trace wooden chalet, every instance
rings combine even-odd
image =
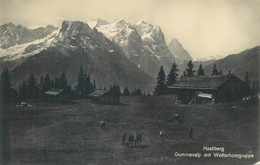
[[[181,103],[185,104],[189,104],[193,103],[200,104],[220,102],[227,102],[236,100],[241,98],[249,94],[250,90],[250,88],[247,84],[237,77],[233,75],[229,75],[231,76],[198,76],[186,77],[180,78],[177,82],[172,85],[168,87],[170,92],[170,93],[174,93],[178,95],[178,100],[182,102]]]
[[[48,91],[44,93],[44,95],[45,101],[50,102],[65,102],[69,101],[69,98],[64,89],[55,89],[53,88]]]
[[[92,102],[106,104],[119,104],[120,102],[120,96],[111,94],[109,91],[110,90],[102,89],[98,89],[96,90],[90,94],[88,95],[91,101]]]

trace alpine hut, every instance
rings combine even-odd
[[[180,78],[177,82],[168,87],[171,93],[176,93],[178,96],[178,100],[182,102],[180,103],[187,104],[195,103],[198,104],[208,103],[223,102],[227,102],[236,100],[241,98],[249,94],[250,90],[250,88],[247,84],[237,77],[233,75],[228,75],[230,76],[193,76]]]
[[[91,101],[92,102],[106,104],[119,104],[120,102],[120,95],[116,95],[111,93],[112,92],[106,89],[98,89],[96,90],[90,94],[88,95]]]
[[[55,89],[53,88],[48,91],[44,93],[45,97],[45,100],[49,102],[67,102],[69,100],[68,96],[64,90],[65,89]]]

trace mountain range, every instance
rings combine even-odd
[[[74,22],[64,21],[59,32],[54,38],[48,48],[34,55],[29,57],[21,64],[12,70],[12,77],[14,77],[14,82],[18,82],[33,73],[38,77],[47,73],[49,73],[51,77],[58,76],[62,71],[66,72],[68,80],[72,85],[76,85],[77,74],[81,66],[85,69],[96,82],[97,85],[101,87],[109,86],[115,83],[119,84],[122,86],[129,86],[130,89],[137,87],[141,87],[145,90],[155,82],[152,78],[141,70],[125,56],[123,50],[117,45],[109,40],[101,33],[94,29],[93,30],[85,23],[77,21]]]
[[[122,87],[127,86],[131,89],[139,87],[151,91],[156,82],[157,74],[161,65],[163,65],[167,75],[174,60],[180,69],[180,75],[185,68],[188,61],[193,59],[177,39],[173,38],[169,45],[166,44],[164,34],[159,26],[153,25],[141,20],[135,24],[131,24],[122,19],[110,23],[101,19],[95,19],[87,22],[73,21],[64,21],[59,29],[51,25],[34,29],[30,29],[10,23],[0,26],[0,72],[5,66],[11,70],[13,86],[17,86],[32,73],[38,78],[48,73],[52,77],[58,76],[62,71],[66,72],[68,80],[73,86],[76,84],[78,71],[81,65],[85,69],[96,82],[98,87],[107,87],[114,83],[118,83]],[[205,67],[206,74],[210,72],[213,63],[216,63],[223,72],[232,71],[240,76],[245,69],[249,71],[251,76],[255,78],[258,72],[243,67],[234,70],[235,65],[229,65],[228,68],[224,66],[230,63],[230,56],[220,60],[194,61],[194,66],[197,67],[201,64]],[[255,55],[245,55],[248,54],[257,54],[257,47],[254,51],[248,50],[244,52],[241,58],[245,61],[255,59]],[[232,54],[232,59],[240,57]],[[255,63],[252,68],[258,67]]]

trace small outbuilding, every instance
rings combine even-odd
[[[48,91],[44,93],[44,95],[45,101],[50,102],[65,102],[69,101],[69,98],[64,89],[55,89],[53,88]]]
[[[178,95],[178,100],[182,102],[181,103],[185,104],[189,104],[193,103],[200,104],[220,102],[227,102],[237,100],[242,98],[250,93],[250,87],[243,81],[237,77],[233,75],[228,75],[230,76],[196,76],[186,77],[180,78],[177,82],[172,85],[168,87],[170,92],[170,93],[174,93]]]
[[[119,104],[120,102],[120,95],[116,95],[112,94],[109,90],[103,89],[98,89],[96,90],[90,94],[89,93],[89,97],[91,101],[92,102],[96,103],[109,104]]]

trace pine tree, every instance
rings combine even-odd
[[[165,80],[166,82],[165,77],[165,73],[163,69],[163,66],[161,66],[160,69],[159,74],[158,72],[157,82],[154,93],[156,95],[166,94],[167,86]]]
[[[167,77],[167,85],[169,86],[176,82],[176,81],[178,74],[177,72],[179,71],[177,68],[177,66],[175,62],[175,60],[171,68],[170,72]]]
[[[111,85],[108,93],[112,96],[120,96],[121,94],[120,88],[119,85],[115,84],[112,86]]]
[[[86,93],[87,95],[93,92],[94,91],[94,87],[92,83],[91,82],[91,78],[89,74],[85,73],[85,79]]]
[[[55,77],[54,82],[54,87],[56,88],[60,88],[60,83],[59,78]]]
[[[20,85],[19,89],[18,93],[19,91],[19,95],[20,99],[24,101],[25,100],[27,100],[28,93],[27,95],[28,90],[28,86],[26,82],[27,81],[22,81],[24,82]]]
[[[249,86],[250,82],[248,72],[246,72],[245,80],[246,84],[248,84]]]
[[[139,96],[143,95],[142,94],[142,90],[140,88],[136,88],[134,89],[136,90],[132,91],[132,95]]]
[[[67,77],[66,76],[65,71],[63,71],[60,76],[59,81],[59,88],[64,89],[66,89],[68,85],[67,81]]]
[[[117,85],[116,88],[116,95],[119,96],[121,95],[121,91],[119,85]]]
[[[27,81],[28,86],[28,90],[27,95],[28,93],[27,98],[30,99],[38,99],[39,94],[39,90],[37,85],[37,81],[33,74],[31,74]]]
[[[130,91],[128,90],[127,86],[124,88],[123,95],[128,96],[130,95]]]
[[[211,75],[219,75],[219,73],[216,67],[216,64],[214,64],[213,69]]]
[[[44,79],[44,83],[42,85],[41,92],[43,93],[49,90],[53,87],[52,83],[48,74],[47,74]]]
[[[86,93],[85,80],[85,75],[82,67],[81,65],[80,70],[78,74],[77,80],[77,84],[75,88],[76,88],[76,94],[78,98],[82,98],[81,99],[86,97]]]
[[[204,72],[204,71],[201,64],[200,63],[199,68],[197,72],[199,76],[204,75],[205,75]]]
[[[190,60],[187,65],[186,72],[185,71],[186,75],[184,76],[194,76],[194,72],[196,72],[192,69],[194,68],[192,61]]]
[[[88,94],[89,94],[94,91],[95,87],[95,81],[93,86],[92,82],[91,84],[91,79],[90,75],[85,72],[84,71],[82,67],[80,67],[80,70],[78,74],[78,81],[76,87],[76,93],[77,97],[83,99],[83,98],[87,98]]]
[[[44,82],[44,77],[42,75],[40,78],[40,81],[38,85],[39,89],[42,90]]]

